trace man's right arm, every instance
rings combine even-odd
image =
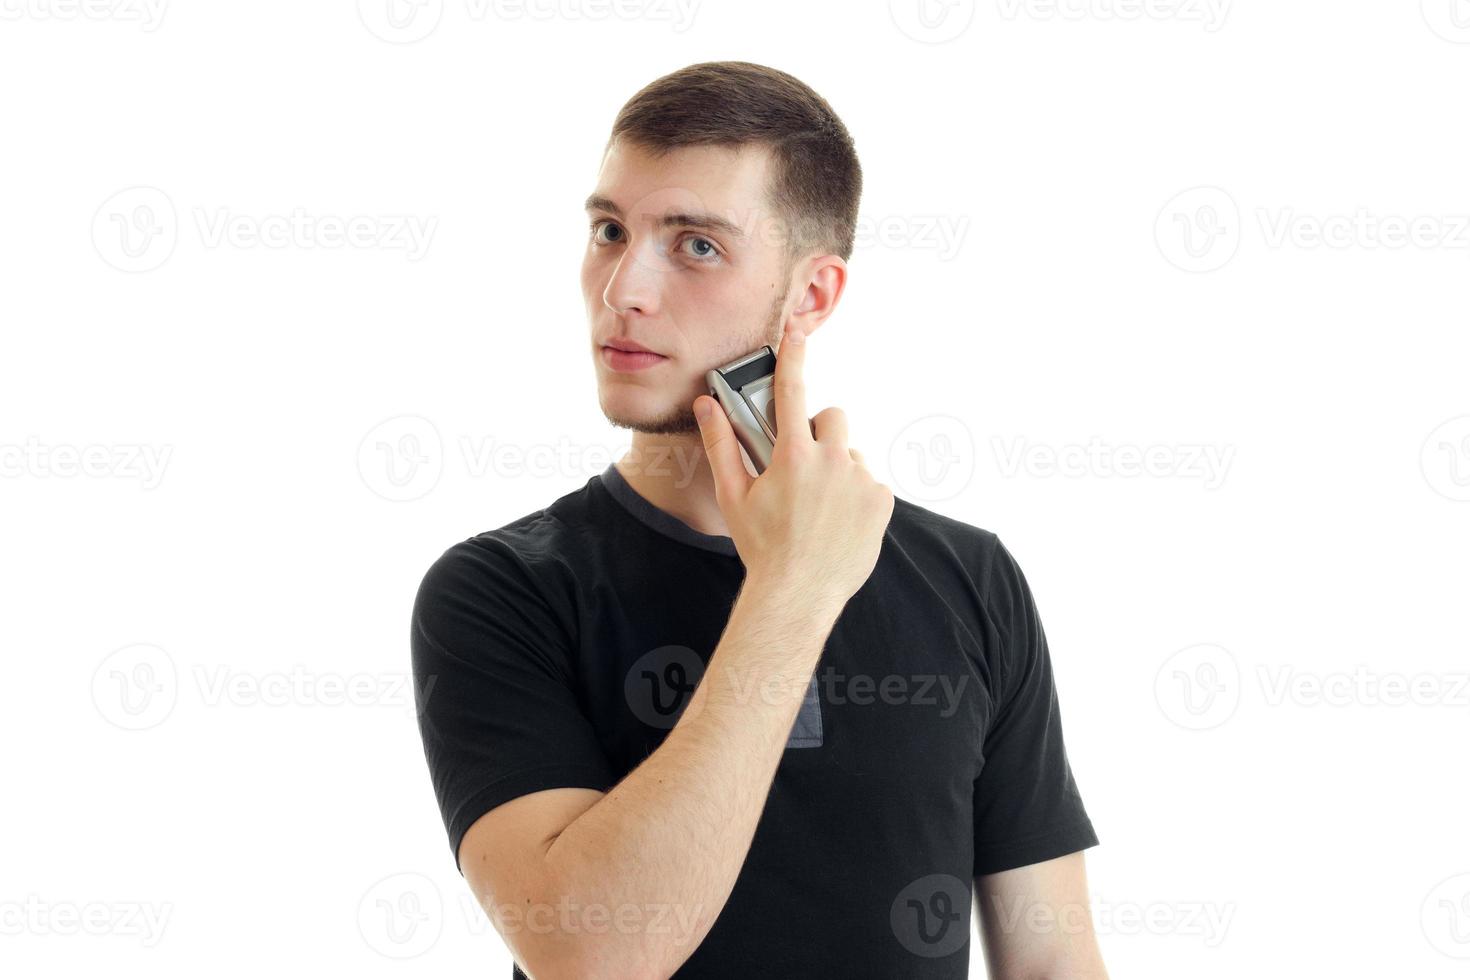
[[[471,828],[462,845],[462,868],[483,904],[500,917],[499,928],[525,971],[536,980],[579,977],[669,977],[702,942],[728,899],[750,847],[778,765],[826,639],[840,611],[829,600],[807,598],[789,585],[746,580],[703,679],[663,743],[626,777],[542,845],[532,833],[515,880],[497,880],[494,847],[515,831],[499,829],[501,810],[513,821],[517,800],[490,813]],[[536,795],[575,793],[584,800],[596,791],[558,790]]]

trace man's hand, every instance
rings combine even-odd
[[[840,607],[863,585],[873,571],[895,502],[891,490],[871,477],[857,452],[849,450],[846,416],[839,408],[828,408],[807,422],[803,373],[806,344],[800,329],[787,328],[780,345],[774,379],[777,432],[770,466],[757,478],[747,472],[730,422],[713,397],[701,396],[693,403],[714,478],[717,501],[750,579],[813,589]]]

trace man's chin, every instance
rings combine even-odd
[[[617,411],[604,408],[604,415],[612,425],[648,435],[674,435],[699,432],[697,422],[690,408],[674,408],[662,414],[647,412]]]

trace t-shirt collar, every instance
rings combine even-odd
[[[632,487],[614,464],[610,464],[601,474],[601,482],[617,502],[635,518],[654,531],[694,547],[737,558],[738,552],[732,539],[728,536],[710,535],[696,530],[672,515],[658,508],[640,495]]]

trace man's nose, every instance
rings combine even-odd
[[[621,315],[635,309],[647,316],[657,313],[659,292],[665,281],[664,258],[658,251],[658,243],[651,241],[628,246],[619,258],[603,294],[604,303],[612,311]]]

